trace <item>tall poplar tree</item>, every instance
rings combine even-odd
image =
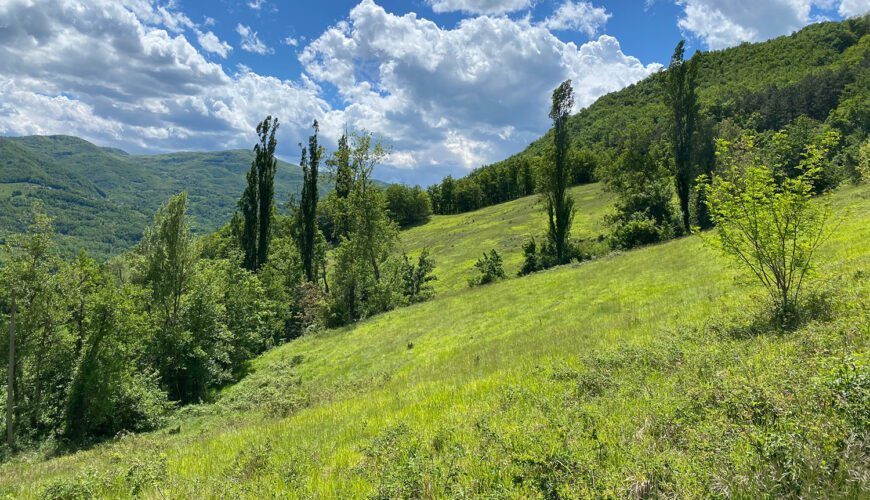
[[[153,225],[147,228],[137,248],[138,252],[144,257],[143,280],[151,288],[151,297],[157,310],[162,312],[164,326],[175,328],[179,325],[179,313],[183,296],[187,291],[197,258],[195,239],[191,231],[190,222],[187,216],[188,200],[186,191],[170,198],[169,202],[158,210]]]
[[[560,85],[552,94],[552,106],[549,115],[553,122],[554,149],[551,161],[543,168],[542,185],[542,193],[545,199],[548,218],[548,241],[557,263],[566,263],[570,258],[568,238],[574,215],[574,200],[567,191],[571,173],[568,160],[569,141],[567,123],[574,101],[573,90],[570,79]]]
[[[353,174],[350,163],[351,152],[348,143],[347,131],[346,131],[338,141],[338,149],[335,154],[335,166],[336,170],[335,179],[335,187],[336,195],[340,198],[348,198],[353,185]]]
[[[317,214],[318,192],[317,186],[319,163],[324,149],[318,145],[318,138],[319,126],[316,120],[313,125],[314,133],[309,139],[308,149],[302,148],[303,185],[299,210],[299,224],[298,243],[303,269],[308,282],[316,282],[316,270],[314,264],[315,242],[318,230],[316,218]]]
[[[674,163],[674,178],[685,230],[690,231],[690,210],[689,212],[691,186],[695,173],[692,161],[693,157],[692,142],[696,126],[698,111],[696,88],[696,65],[692,60],[683,61],[685,40],[681,40],[676,47],[664,79],[664,102],[670,114],[670,140]]]
[[[244,252],[244,267],[252,271],[259,269],[268,259],[272,223],[274,211],[274,179],[277,168],[277,161],[275,157],[276,142],[275,135],[279,125],[278,120],[269,116],[256,127],[259,141],[254,148],[255,158],[247,175],[248,184],[239,202],[239,208],[242,214],[241,246]]]

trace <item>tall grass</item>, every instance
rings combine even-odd
[[[72,456],[19,458],[0,466],[0,493],[17,497],[106,497],[189,498],[217,497],[364,498],[805,497],[855,497],[867,494],[870,471],[866,461],[870,383],[868,302],[870,298],[870,189],[849,187],[835,194],[836,207],[854,206],[820,256],[821,265],[803,326],[789,333],[770,328],[759,288],[692,237],[456,293],[378,316],[354,326],[304,337],[255,359],[248,377],[223,391],[214,405],[186,409],[168,429],[148,434],[127,436]],[[473,231],[468,245],[479,244]],[[526,219],[503,224],[532,224]]]

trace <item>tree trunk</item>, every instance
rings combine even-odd
[[[690,182],[686,179],[681,178],[682,173],[678,172],[677,185],[677,190],[682,218],[683,224],[687,234],[691,234],[691,226],[690,211],[689,207],[690,203]]]
[[[15,317],[16,313],[15,294],[14,287],[11,291],[11,314],[9,340],[9,354],[7,392],[6,420],[7,438],[8,446],[13,450],[15,445],[14,438],[13,418],[14,408],[14,393],[15,371]]]
[[[380,283],[380,275],[378,263],[373,251],[371,251],[370,254],[370,260],[371,264],[373,267],[373,271],[377,282]]]

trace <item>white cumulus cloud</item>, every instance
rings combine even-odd
[[[0,133],[7,135],[48,134],[69,134],[134,151],[156,151],[248,147],[253,142],[256,123],[269,113],[282,117],[281,135],[284,144],[294,144],[307,135],[311,120],[325,116],[329,107],[312,86],[255,74],[244,68],[230,75],[220,65],[209,61],[181,34],[171,34],[160,11],[147,2],[131,0],[126,4],[110,0],[92,0],[87,6],[63,0],[11,0],[0,4],[0,19],[9,20],[8,28],[0,30]]]
[[[227,43],[219,39],[213,32],[209,31],[204,33],[197,30],[197,40],[199,44],[205,51],[217,54],[222,58],[226,58],[229,52],[232,51],[232,47]]]
[[[533,0],[427,0],[433,11],[437,13],[458,11],[470,14],[482,14],[486,15],[501,14],[523,10],[529,8],[534,4]]]
[[[703,40],[709,49],[719,49],[735,45],[745,41],[756,42],[791,33],[812,22],[823,20],[812,15],[812,8],[830,9],[837,8],[840,15],[855,15],[867,12],[870,8],[870,0],[677,0],[677,4],[683,8],[684,13],[677,23],[683,31],[691,33]]]
[[[637,59],[622,53],[618,40],[607,35],[579,46],[561,41],[543,26],[504,17],[480,17],[464,19],[454,29],[444,29],[413,14],[398,16],[387,12],[371,0],[365,0],[352,10],[348,20],[330,29],[307,46],[299,56],[307,74],[317,81],[334,85],[345,102],[346,109],[329,113],[335,124],[347,123],[379,132],[401,152],[409,152],[421,159],[417,163],[426,165],[428,158],[467,169],[505,157],[519,150],[549,128],[547,113],[551,90],[567,78],[575,82],[577,110],[592,103],[597,97],[635,82],[660,69],[660,65],[644,65]]]
[[[253,31],[249,26],[238,24],[235,31],[241,36],[241,48],[246,51],[263,55],[274,53],[272,52],[274,51],[258,38],[257,32]]]
[[[870,12],[870,0],[843,0],[838,8],[838,12],[841,16],[850,17],[865,14]]]
[[[543,24],[548,28],[552,30],[574,30],[583,32],[592,37],[603,27],[611,16],[604,7],[596,7],[588,2],[574,2],[571,0],[567,0],[559,6],[552,16],[546,18]]]

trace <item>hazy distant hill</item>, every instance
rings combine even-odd
[[[158,155],[132,155],[115,148],[103,148],[77,137],[63,136],[29,136],[25,137],[0,138],[0,240],[10,233],[24,230],[23,220],[34,200],[41,200],[47,213],[53,218],[65,254],[70,255],[83,248],[96,257],[103,257],[127,250],[139,239],[155,210],[173,194],[186,189],[189,194],[195,229],[200,232],[210,231],[225,223],[231,217],[246,182],[245,177],[253,158],[253,151],[237,150],[210,152],[183,152]],[[279,160],[275,186],[276,199],[280,205],[301,191],[302,171],[299,166]],[[326,182],[320,182],[323,192],[328,188]]]

